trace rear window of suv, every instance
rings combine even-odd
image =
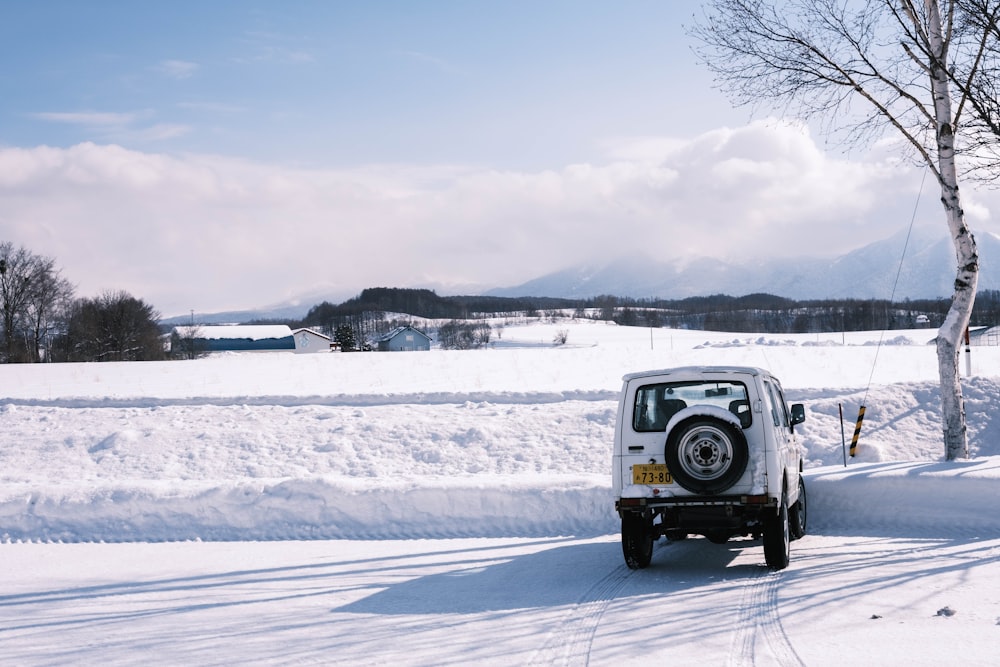
[[[740,419],[743,428],[749,427],[752,419],[746,386],[742,382],[722,381],[700,381],[693,381],[658,383],[640,386],[636,393],[633,409],[633,429],[638,432],[649,432],[664,431],[671,417],[682,409],[697,405],[707,405],[719,407],[731,412]]]

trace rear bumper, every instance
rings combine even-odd
[[[691,496],[660,498],[622,498],[615,502],[616,512],[623,517],[627,514],[647,514],[651,522],[654,516],[659,518],[654,527],[660,532],[668,530],[707,534],[715,532],[730,534],[742,532],[753,532],[764,514],[775,511],[778,505],[778,499],[764,495],[735,495],[731,496]]]
[[[616,512],[641,511],[649,508],[718,507],[745,507],[760,508],[767,507],[776,508],[778,504],[778,499],[763,494],[759,495],[742,494],[744,495],[688,496],[621,498],[615,501]]]

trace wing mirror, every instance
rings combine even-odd
[[[805,413],[803,404],[793,404],[791,407],[791,425],[793,426],[805,421]]]

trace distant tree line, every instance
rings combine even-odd
[[[662,300],[623,299],[615,297],[600,297],[596,299],[602,319],[611,319],[622,325],[727,331],[747,333],[817,333],[842,331],[885,330],[940,326],[950,304],[947,299],[905,300],[893,303],[887,300],[835,299],[798,301],[767,294],[752,294],[740,297],[717,295],[670,301]],[[991,326],[1000,322],[1000,291],[991,290],[979,292],[971,323],[975,326]]]
[[[576,307],[580,302],[576,300],[540,297],[446,296],[439,296],[433,290],[379,287],[366,289],[356,296],[340,304],[332,304],[325,301],[311,308],[302,323],[305,326],[323,327],[328,326],[339,318],[359,315],[366,312],[380,312],[388,314],[402,314],[429,319],[474,319],[483,315],[498,316],[525,313],[534,314],[543,309]]]
[[[152,307],[122,291],[108,291],[94,298],[76,298],[73,285],[62,276],[53,259],[38,255],[23,247],[15,247],[11,242],[0,242],[0,334],[2,338],[0,362],[13,363],[52,361],[151,360],[166,358],[158,326],[159,315]]]
[[[482,346],[489,343],[489,326],[484,323],[469,325],[466,321],[494,317],[537,316],[541,310],[575,308],[579,301],[544,297],[527,297],[515,298],[484,296],[439,296],[433,290],[377,287],[365,289],[359,295],[339,304],[333,304],[325,301],[311,308],[303,320],[287,324],[296,327],[308,327],[330,336],[345,350],[365,349],[371,342],[399,326],[412,325],[415,317],[437,320],[448,320],[437,332],[439,341],[444,348],[463,349]]]
[[[841,299],[795,300],[764,293],[735,297],[721,294],[673,300],[605,295],[582,299],[476,296],[440,296],[428,289],[372,288],[339,305],[324,302],[312,308],[303,321],[289,324],[314,328],[330,335],[349,327],[355,341],[371,340],[400,325],[411,324],[410,318],[445,319],[450,323],[442,328],[450,346],[471,346],[476,337],[466,331],[460,331],[455,322],[526,315],[532,317],[544,314],[552,319],[569,314],[574,317],[613,321],[623,326],[662,327],[745,333],[805,333],[938,327],[949,307],[948,299],[923,299],[894,302],[877,299]],[[1000,323],[1000,291],[986,290],[978,294],[972,320],[973,326],[990,326]]]
[[[418,318],[443,321],[434,332],[443,348],[466,349],[488,345],[493,334],[502,335],[502,325],[488,326],[486,318],[546,317],[553,320],[567,316],[614,321],[622,326],[665,327],[753,333],[801,333],[911,328],[917,326],[939,326],[950,305],[947,299],[907,300],[895,303],[874,299],[809,300],[798,301],[768,294],[739,296],[715,295],[674,300],[633,298],[603,295],[581,300],[543,297],[439,296],[433,290],[377,287],[363,290],[359,295],[337,305],[325,301],[311,308],[302,321],[282,321],[294,327],[309,327],[331,336],[345,350],[369,349],[377,338]],[[0,363],[54,361],[153,360],[167,358],[155,309],[124,291],[109,291],[92,298],[76,298],[72,284],[61,275],[53,260],[7,242],[0,242]],[[973,326],[990,326],[1000,323],[1000,290],[985,290],[978,293],[971,321]],[[199,357],[197,349],[175,345],[177,358]]]

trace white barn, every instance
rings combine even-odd
[[[334,349],[334,343],[331,338],[325,335],[307,328],[296,329],[293,333],[294,345],[294,350],[296,354],[311,353],[328,352]],[[335,349],[339,349],[338,345]]]

